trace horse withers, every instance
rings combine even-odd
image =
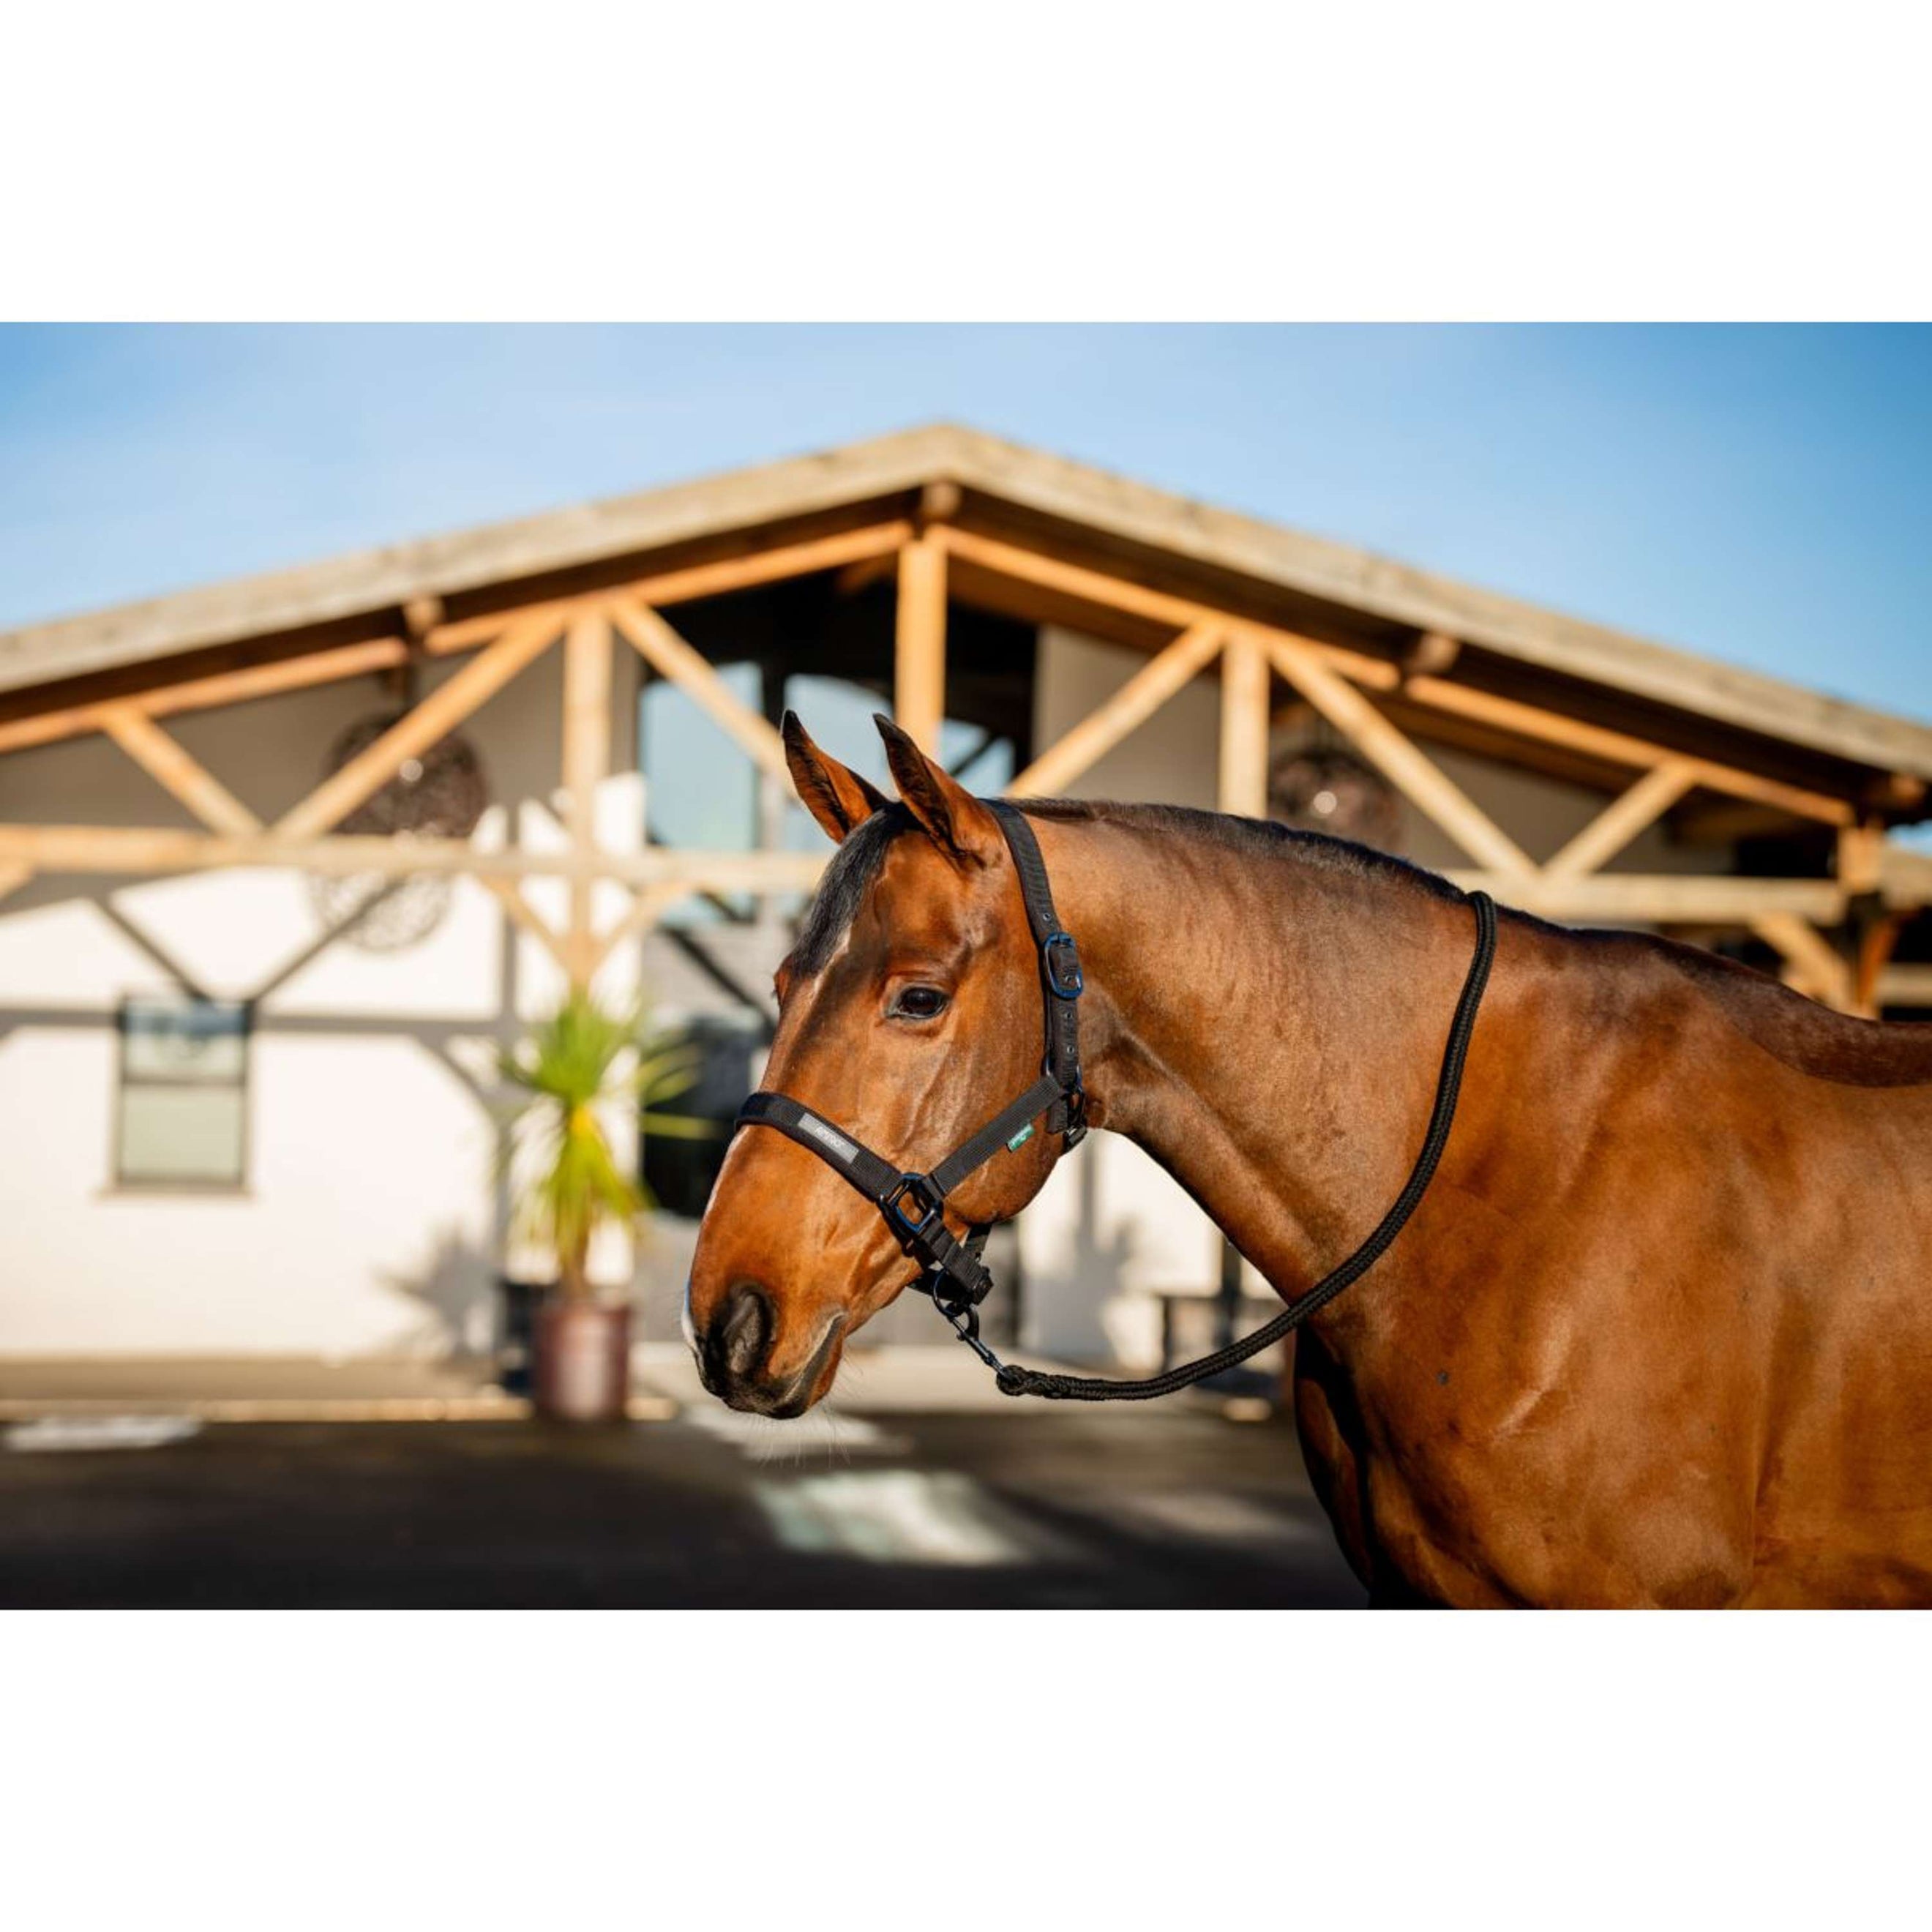
[[[1505,912],[1448,1148],[1413,1220],[1370,1274],[1307,1322],[1296,1349],[1295,1418],[1310,1474],[1350,1562],[1378,1600],[1468,1604],[1932,1604],[1932,1032],[1839,1016],[1743,967],[1648,935],[1568,930]],[[1089,1123],[1135,1139],[1173,1174],[1286,1300],[1322,1276],[1375,1224],[1416,1156],[1472,944],[1468,902],[1448,884],[1396,860],[1313,834],[1179,808],[1028,800],[1024,807],[1085,968],[1081,1041]],[[839,847],[777,981],[781,1018],[764,1082],[913,1172],[964,1142],[1040,1073],[1040,957],[997,817],[881,719],[896,801],[828,757],[788,718],[784,740],[800,798]],[[745,1132],[730,1148],[704,1220],[688,1287],[688,1326],[706,1385],[735,1407],[794,1416],[826,1394],[848,1339],[916,1273],[886,1219],[831,1164],[781,1134]],[[1035,1132],[978,1167],[945,1202],[952,1233],[1015,1215],[1042,1186],[1063,1143]]]

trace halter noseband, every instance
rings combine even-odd
[[[1012,856],[1038,958],[1044,1004],[1045,1054],[1041,1078],[927,1173],[898,1170],[847,1132],[787,1095],[761,1090],[746,1099],[734,1125],[772,1127],[824,1160],[878,1208],[900,1244],[924,1270],[916,1284],[978,1356],[994,1370],[1001,1393],[1072,1400],[1144,1400],[1168,1394],[1226,1370],[1281,1340],[1369,1270],[1400,1234],[1431,1182],[1454,1122],[1464,1063],[1496,946],[1496,909],[1481,891],[1467,896],[1477,923],[1477,943],[1449,1030],[1425,1141],[1402,1190],[1373,1231],[1346,1260],[1258,1330],[1214,1354],[1142,1381],[1119,1381],[1041,1372],[1002,1363],[979,1335],[979,1309],[994,1283],[981,1258],[991,1224],[972,1226],[962,1240],[945,1225],[946,1197],[997,1152],[1023,1146],[1040,1119],[1071,1149],[1087,1132],[1078,1049],[1077,1004],[1084,986],[1076,944],[1055,916],[1047,874],[1031,826],[1015,806],[989,800]]]

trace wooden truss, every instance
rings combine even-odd
[[[1060,792],[1194,680],[1216,670],[1220,679],[1220,802],[1231,812],[1266,814],[1274,680],[1278,677],[1468,856],[1456,882],[1554,918],[1749,928],[1777,950],[1793,984],[1848,1010],[1925,994],[1912,968],[1888,968],[1888,934],[1853,958],[1828,938],[1857,897],[1903,909],[1923,902],[1918,886],[1894,887],[1882,836],[1846,800],[1664,747],[1452,680],[1454,640],[1429,637],[1402,663],[1369,656],[966,529],[950,521],[959,493],[928,488],[917,518],[884,522],[454,622],[434,608],[409,613],[409,633],[0,723],[0,752],[104,733],[191,813],[203,830],[0,825],[0,897],[38,872],[143,873],[244,865],[395,877],[427,871],[474,877],[580,986],[680,898],[694,892],[778,892],[809,886],[822,865],[815,854],[602,850],[592,808],[613,746],[612,652],[621,643],[689,696],[775,782],[786,778],[782,744],[767,718],[743,704],[663,614],[679,602],[820,571],[897,574],[894,710],[914,739],[936,750],[946,690],[946,611],[954,566],[1071,607],[1112,610],[1170,635],[1131,678],[1015,777],[1015,796]],[[486,848],[465,841],[344,836],[338,824],[552,649],[562,647],[565,686],[560,764],[566,842],[557,851]],[[458,670],[272,825],[263,824],[158,722],[177,714],[398,667],[412,655],[472,654]],[[1406,716],[1433,713],[1629,770],[1629,785],[1559,850],[1540,862],[1524,850],[1375,700],[1399,697]],[[1604,868],[1695,788],[1832,828],[1839,853],[1834,877],[1774,879],[1644,874]],[[568,880],[568,916],[555,928],[532,909],[520,882],[540,874]],[[593,886],[602,880],[630,888],[627,908],[600,932],[593,923]]]

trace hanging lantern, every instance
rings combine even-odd
[[[489,800],[481,758],[466,740],[454,734],[401,765],[394,776],[335,827],[343,835],[466,838],[472,833]],[[312,904],[325,926],[332,928],[367,908],[346,935],[349,942],[370,953],[394,952],[418,943],[434,932],[447,912],[454,881],[447,874],[424,873],[398,878],[386,874],[310,875],[308,883]],[[333,776],[382,736],[405,712],[390,711],[367,716],[348,726],[334,741],[325,763],[324,776]]]
[[[1318,739],[1279,754],[1270,765],[1269,788],[1270,814],[1276,820],[1300,830],[1326,833],[1386,851],[1394,851],[1400,841],[1401,824],[1399,802],[1392,788],[1377,770],[1343,745]]]

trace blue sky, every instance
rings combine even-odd
[[[943,417],[959,420],[1232,506],[1877,705],[1932,719],[1932,328],[982,326],[0,328],[0,626],[794,453]]]

